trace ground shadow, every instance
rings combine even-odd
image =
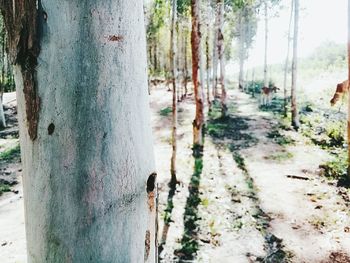
[[[189,195],[186,201],[184,216],[184,232],[181,241],[181,248],[175,251],[174,253],[178,258],[177,262],[185,262],[190,261],[195,259],[198,249],[198,222],[196,222],[200,219],[198,216],[198,207],[201,201],[199,194],[199,189],[201,177],[203,166],[203,147],[194,147],[193,151],[194,163],[194,172],[191,177],[190,183],[188,187]]]

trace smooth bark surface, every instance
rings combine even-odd
[[[176,175],[176,164],[177,142],[177,101],[178,93],[176,83],[177,76],[176,63],[176,58],[175,60],[176,52],[176,39],[175,34],[176,30],[177,12],[177,0],[172,0],[172,19],[171,36],[170,59],[172,71],[172,86],[173,90],[172,101],[172,140],[171,138],[172,146],[171,167],[170,169],[171,173],[171,177],[170,184],[174,186],[177,182]]]
[[[268,50],[268,0],[265,0],[264,6],[265,10],[265,44],[264,61],[264,87],[268,87],[269,84],[268,79],[268,70],[267,66]]]
[[[28,26],[38,24],[40,35],[31,34],[17,45],[28,47],[33,38],[40,42],[36,70],[26,71],[18,58],[15,66],[22,160],[28,258],[29,262],[156,262],[156,252],[155,199],[156,195],[153,151],[147,90],[146,59],[146,49],[142,1],[136,0],[95,1],[45,0],[39,1],[39,11],[36,10],[36,1],[26,2],[25,10],[21,9],[22,0],[10,1],[17,6],[2,6],[4,12],[11,17],[13,10],[24,13],[16,16],[28,17],[27,7],[38,12],[38,21]],[[28,115],[34,109],[28,108],[28,98],[40,102],[37,123],[37,134],[27,132],[30,128]],[[29,77],[34,77],[36,93],[25,94]],[[31,50],[19,46],[12,48],[12,52]],[[26,31],[13,32],[23,38]],[[15,54],[24,58],[31,57],[25,53]]]
[[[347,132],[348,150],[348,165],[347,172],[348,180],[350,180],[350,96],[348,93],[348,114],[347,119],[348,117],[347,124]],[[350,0],[348,0],[348,80],[350,80]]]
[[[288,41],[287,48],[287,52],[284,70],[284,80],[283,84],[284,96],[284,116],[287,116],[287,80],[289,65],[289,61],[290,45],[292,38],[290,35],[291,33],[291,27],[293,18],[294,4],[294,0],[291,0],[291,10],[289,22],[288,33],[288,38],[287,43]]]
[[[299,117],[297,105],[297,78],[298,48],[298,34],[299,12],[299,0],[294,0],[294,27],[293,48],[293,52],[292,73],[292,78],[291,95],[291,99],[292,121],[292,125],[294,129],[298,130],[299,126],[300,126],[299,121]]]

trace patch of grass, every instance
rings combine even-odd
[[[270,131],[267,135],[268,138],[273,139],[274,142],[282,146],[285,145],[294,145],[295,143],[295,142],[291,137],[281,134],[279,130],[277,129],[273,129],[275,130]]]
[[[5,152],[0,153],[0,161],[9,161],[20,157],[20,146],[19,144],[14,147],[4,151]]]
[[[323,171],[323,175],[330,179],[339,179],[346,178],[347,176],[347,168],[348,164],[347,159],[347,152],[344,150],[333,160],[327,162],[319,166]]]
[[[172,107],[167,107],[162,109],[159,111],[159,114],[164,117],[167,117],[171,112],[172,114]]]
[[[205,207],[206,209],[209,205],[209,200],[206,198],[205,198],[201,200],[201,205]]]
[[[9,185],[5,184],[0,184],[0,195],[1,195],[5,192],[10,192],[11,190]]]
[[[271,155],[265,157],[265,159],[271,160],[275,161],[280,162],[286,161],[294,157],[295,156],[291,153],[287,151],[283,150],[283,151],[271,154]]]

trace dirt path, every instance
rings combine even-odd
[[[235,91],[230,91],[230,101],[235,102],[230,109],[230,116],[224,120],[215,117],[208,121],[203,156],[191,157],[191,122],[194,115],[192,101],[188,99],[181,103],[179,149],[184,150],[179,157],[179,178],[182,182],[168,203],[168,189],[170,145],[166,140],[170,135],[170,117],[160,117],[159,110],[170,105],[169,96],[165,90],[157,89],[152,96],[153,115],[164,121],[159,127],[155,127],[156,153],[157,164],[160,177],[160,230],[163,230],[164,222],[168,223],[166,240],[161,256],[165,262],[350,262],[349,256],[345,253],[350,251],[349,212],[345,202],[337,193],[338,189],[319,176],[318,166],[329,158],[328,154],[310,143],[303,137],[293,132],[277,131],[278,123],[270,113],[259,111],[255,100],[250,99],[248,95]]]

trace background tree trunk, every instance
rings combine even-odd
[[[347,172],[348,180],[350,180],[350,93],[348,93],[348,113],[347,130],[348,148],[348,165]],[[348,78],[350,81],[350,0],[348,0]]]
[[[244,88],[244,82],[243,78],[244,72],[244,61],[245,57],[244,42],[244,34],[243,15],[242,16],[243,11],[242,9],[239,14],[239,29],[240,33],[239,42],[239,88],[243,90]]]
[[[299,117],[297,105],[297,97],[296,99],[297,93],[297,70],[298,54],[297,50],[298,46],[298,34],[299,12],[299,0],[294,0],[294,27],[293,48],[293,52],[292,73],[292,77],[291,98],[292,120],[292,125],[294,129],[298,130],[299,126],[300,126],[299,121]]]
[[[219,4],[221,0],[217,0],[215,8],[215,14],[214,33],[213,53],[213,87],[212,85],[213,99],[215,100],[217,96],[217,86],[218,80],[217,76],[218,62],[218,33],[220,25],[219,24],[219,16],[220,8]]]
[[[211,108],[211,104],[210,87],[210,52],[209,54],[210,48],[209,44],[210,34],[210,27],[208,22],[207,27],[206,45],[206,75],[207,97],[208,109],[210,112]],[[204,89],[204,84],[203,87]]]
[[[196,105],[196,109],[195,118],[193,122],[193,143],[195,147],[203,145],[202,130],[203,123],[204,121],[203,104],[201,86],[199,85],[198,76],[199,67],[200,59],[200,46],[201,48],[200,41],[201,43],[200,36],[199,11],[199,0],[191,0],[191,6],[192,28],[191,36],[192,58],[192,77],[194,88],[195,99]]]
[[[289,65],[289,58],[291,38],[290,33],[291,35],[291,28],[293,16],[294,5],[294,1],[292,0],[291,1],[291,10],[289,23],[288,32],[288,39],[287,52],[284,70],[284,80],[283,84],[284,96],[284,115],[286,118],[287,114],[287,80]]]
[[[223,33],[224,15],[224,1],[222,0],[218,0],[219,16],[219,20],[218,41],[218,50],[220,65],[220,78],[221,92],[221,96],[220,101],[221,99],[222,116],[225,117],[227,112],[226,97],[227,97],[225,83],[226,79],[225,78],[225,66],[224,45],[224,37]]]
[[[264,66],[264,86],[267,87],[268,87],[269,83],[268,78],[267,58],[268,56],[267,52],[268,54],[268,0],[265,0],[264,6],[265,10],[265,49]]]
[[[176,71],[176,58],[175,60],[176,52],[176,37],[175,37],[177,18],[177,0],[172,0],[172,20],[171,35],[171,39],[170,43],[171,45],[170,56],[172,71],[172,84],[173,88],[172,107],[172,145],[171,168],[171,176],[170,185],[174,187],[177,183],[176,172],[176,164],[177,142],[177,101],[178,93],[176,85],[177,72]]]
[[[156,262],[156,230],[155,223],[156,209],[155,200],[156,194],[153,152],[147,89],[146,60],[146,50],[143,3],[138,0],[99,1],[88,0],[77,3],[67,0],[58,1],[45,0],[44,10],[35,0],[19,1],[1,1],[1,7],[9,34],[10,49],[12,61],[16,61],[15,71],[20,129],[28,258],[28,262]],[[40,27],[40,37],[37,33],[36,24]]]

